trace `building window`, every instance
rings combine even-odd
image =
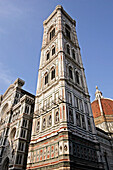
[[[23,119],[23,124],[22,125],[23,127],[27,127],[27,120]]]
[[[47,52],[47,56],[46,60],[48,60],[50,56],[50,52]]]
[[[79,73],[76,71],[75,77],[76,75],[76,81],[78,85],[79,83]]]
[[[91,123],[89,117],[88,120],[88,128],[90,132],[92,131],[91,128]]]
[[[26,137],[26,130],[25,129],[21,129],[21,137],[24,138]]]
[[[71,55],[70,54],[70,47],[67,43],[67,54]]]
[[[18,103],[18,100],[16,98],[14,101],[14,105]]]
[[[83,105],[82,100],[79,100],[80,111],[83,111]]]
[[[84,87],[83,79],[81,75],[81,86]]]
[[[22,156],[23,155],[19,154],[17,156],[16,164],[22,164]]]
[[[55,77],[55,70],[54,68],[51,72],[51,79],[54,79]]]
[[[70,35],[71,28],[66,24],[65,23],[65,28],[66,36],[70,39],[71,38]]]
[[[48,82],[48,74],[46,74],[45,77],[45,86]]]
[[[39,131],[40,127],[40,121],[38,121],[37,126],[37,131]]]
[[[69,109],[69,122],[72,123],[74,122],[73,117],[73,113],[72,109]]]
[[[23,142],[19,142],[19,146],[18,150],[23,151],[24,151],[24,143]]]
[[[58,110],[55,115],[55,122],[58,123],[59,121],[59,115]]]
[[[46,126],[46,119],[44,117],[43,122],[43,130]]]
[[[85,120],[83,114],[82,116],[82,125],[83,129],[86,129]]]
[[[67,93],[68,103],[71,104],[72,104],[72,96],[70,92]]]
[[[50,41],[55,35],[55,27],[50,33]]]
[[[52,50],[52,55],[56,54],[55,53],[55,47],[53,47]]]
[[[15,138],[16,132],[16,128],[14,127],[11,131],[10,136],[11,140],[14,140]]]
[[[72,56],[74,60],[75,58],[75,51],[76,50],[72,49]]]
[[[16,93],[15,97],[18,98],[19,98],[19,93]]]
[[[48,120],[48,125],[51,126],[52,124],[52,117],[53,116],[49,115]]]
[[[25,113],[27,113],[28,115],[29,111],[29,106],[26,106],[25,109]]]
[[[75,106],[78,110],[79,108],[79,100],[76,96],[74,97],[75,101]]]
[[[78,113],[76,113],[76,122],[77,126],[81,127],[79,126],[81,126],[80,119],[80,114]]]
[[[85,104],[85,113],[88,114],[89,113],[88,109],[88,105],[85,101],[84,106]]]
[[[73,75],[72,68],[73,67],[69,66],[69,78],[73,79]]]

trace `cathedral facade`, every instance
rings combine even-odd
[[[22,89],[22,85],[23,86],[25,82],[22,80],[18,78],[13,84],[11,84],[4,94],[0,96],[0,170],[5,170],[22,169],[20,170],[26,169],[27,160],[28,148],[30,140],[32,124],[32,119],[34,110],[34,106],[35,96]]]

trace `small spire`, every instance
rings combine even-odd
[[[98,89],[98,86],[96,86],[96,89]]]
[[[103,98],[102,93],[102,92],[98,90],[98,86],[96,86],[95,99]]]

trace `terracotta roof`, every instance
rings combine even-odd
[[[98,104],[98,100],[96,100],[92,102],[91,105],[92,110],[94,118],[99,117],[101,115],[99,105]]]
[[[102,98],[101,99],[101,103],[103,111],[104,114],[107,115],[113,115],[113,100]],[[100,110],[98,102],[98,100],[94,100],[96,101],[93,101],[91,105],[94,118],[98,117],[102,114],[100,114]]]

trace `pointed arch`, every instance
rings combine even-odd
[[[75,77],[77,85],[78,84],[80,84],[79,75],[79,73],[76,69],[75,73]]]

